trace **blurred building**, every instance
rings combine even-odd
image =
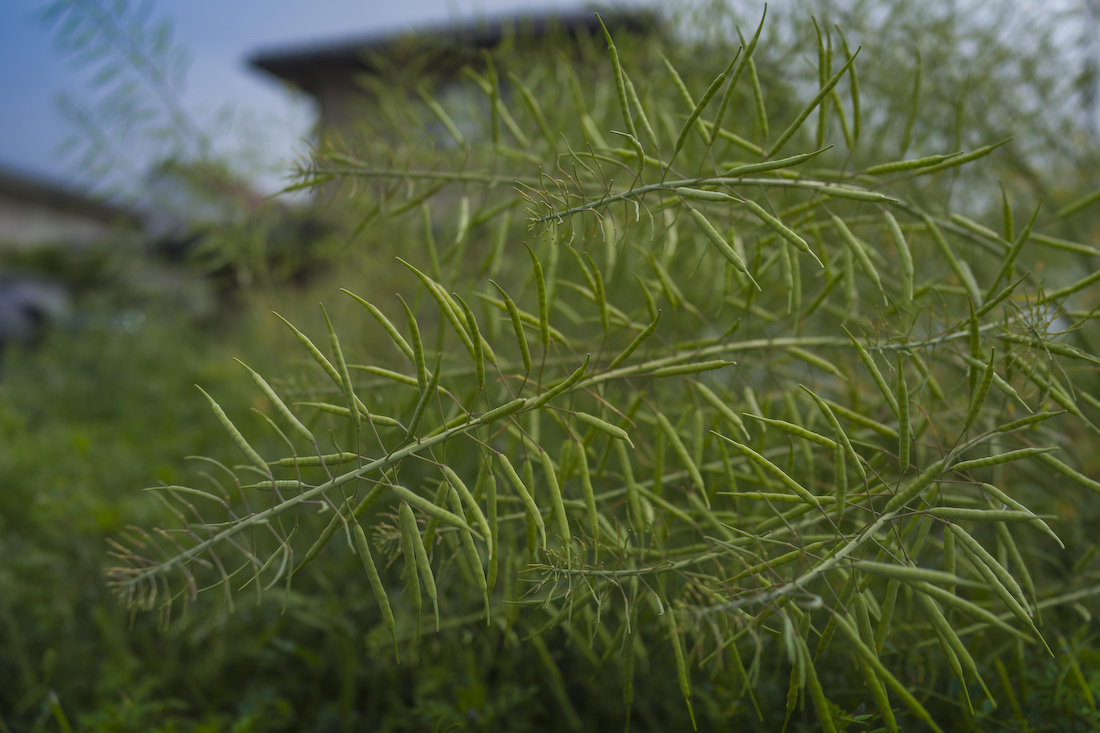
[[[0,168],[0,252],[46,245],[74,250],[80,250],[106,238],[116,236],[121,232],[131,232],[141,229],[141,217],[129,210],[83,194],[62,186],[7,169]]]
[[[603,44],[603,32],[594,10],[561,14],[526,15],[482,20],[464,25],[425,28],[395,34],[366,36],[303,47],[260,51],[248,61],[255,68],[272,75],[304,91],[315,99],[319,110],[318,128],[323,132],[349,133],[365,116],[373,114],[373,91],[381,87],[407,90],[413,97],[418,88],[424,88],[445,109],[463,134],[479,130],[488,116],[487,102],[483,102],[485,115],[477,115],[478,106],[469,104],[472,98],[484,99],[461,72],[467,66],[479,71],[485,69],[484,51],[516,51],[525,54],[558,53],[570,46],[596,39]],[[613,36],[656,34],[659,20],[651,11],[601,11],[601,17]],[[501,75],[501,95],[508,95],[507,78]]]

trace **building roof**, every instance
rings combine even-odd
[[[133,211],[92,197],[65,186],[4,167],[0,171],[0,198],[20,201],[80,216],[84,218],[109,224],[124,224],[136,227],[141,226],[141,217]]]
[[[571,37],[603,33],[594,9],[557,14],[525,14],[487,19],[465,24],[429,27],[401,32],[369,35],[333,42],[258,52],[248,59],[249,64],[308,91],[316,79],[335,76],[351,76],[358,73],[379,73],[378,59],[400,63],[403,59],[429,51],[440,59],[436,67],[448,68],[442,61],[453,61],[457,52],[478,54],[481,49],[491,49],[509,37],[540,38],[559,32]],[[599,13],[610,32],[648,34],[658,29],[657,16],[651,11],[607,10]]]

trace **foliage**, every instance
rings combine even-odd
[[[314,370],[309,380],[267,381],[277,367],[257,361],[243,371],[264,398],[266,433],[244,428],[221,386],[204,397],[244,465],[217,465],[202,484],[159,487],[177,522],[153,532],[133,527],[118,536],[110,582],[129,606],[168,612],[196,601],[199,588],[277,594],[288,609],[319,592],[357,625],[368,618],[366,665],[401,664],[411,689],[428,697],[441,669],[472,670],[454,709],[396,699],[386,713],[465,715],[470,727],[607,724],[627,719],[644,728],[711,726],[732,716],[750,726],[842,729],[975,726],[981,720],[1031,719],[1018,702],[1038,699],[1015,689],[1050,651],[1067,694],[1066,723],[1092,715],[1094,686],[1058,640],[1099,588],[1089,545],[1097,410],[1095,357],[1087,340],[1096,300],[1095,277],[1041,267],[1049,247],[1095,261],[1096,248],[1040,234],[1053,220],[1005,205],[996,230],[944,208],[952,172],[1003,153],[1000,139],[961,149],[930,135],[920,158],[892,159],[878,143],[860,152],[876,110],[861,107],[862,53],[832,27],[818,24],[811,56],[818,86],[798,102],[761,85],[755,61],[769,40],[749,27],[743,47],[707,55],[721,64],[706,81],[687,74],[685,56],[642,54],[647,39],[581,39],[581,58],[537,65],[517,49],[463,72],[475,96],[419,104],[379,83],[375,125],[355,152],[327,144],[304,172],[306,186],[346,183],[362,195],[360,227],[378,255],[399,254],[398,274],[380,266],[372,277],[400,290],[390,301],[367,284],[316,327],[291,328]],[[346,621],[295,619],[331,632]],[[459,113],[482,121],[480,130],[456,123]]]

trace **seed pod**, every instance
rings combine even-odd
[[[672,189],[678,195],[683,198],[708,202],[716,202],[721,203],[739,200],[724,192],[698,189],[684,186],[676,186]]]
[[[708,508],[710,506],[705,483],[698,467],[693,460],[672,424],[662,412],[656,412],[655,416],[659,426],[668,439],[671,446],[687,470],[692,481]]]
[[[437,633],[439,629],[439,616],[437,590],[424,541],[417,530],[415,535],[410,535],[413,539],[413,554],[419,579],[424,584],[424,588],[433,605]],[[415,520],[413,530],[415,528]]]
[[[641,331],[621,353],[614,358],[608,366],[605,371],[610,371],[622,363],[656,330],[660,317],[661,312],[658,310],[652,322]]]
[[[751,448],[728,437],[719,435],[724,440],[733,445],[744,455],[766,472],[778,479],[789,488],[805,502],[814,507],[820,507],[821,503],[818,497],[811,493],[769,460]]]
[[[495,281],[489,280],[498,290],[501,294],[506,309],[511,319],[515,335],[520,351],[521,357],[524,367],[526,373],[530,373],[532,366],[532,362],[528,345],[519,312],[512,298]]]
[[[413,361],[417,372],[417,383],[422,392],[426,389],[429,380],[424,349],[418,324],[414,314],[403,298],[399,294],[398,296],[406,313],[407,321],[407,326],[412,343],[411,347]]]
[[[494,421],[515,413],[526,406],[528,400],[525,398],[516,398],[516,399],[483,413],[478,419],[480,424],[488,424]]]
[[[461,540],[470,570],[479,589],[483,593],[485,615],[487,625],[491,623],[489,595],[487,582],[480,554],[473,540],[472,532],[468,530],[460,532]],[[456,489],[452,487],[449,496],[452,509],[456,514],[462,512],[462,502]]]
[[[561,489],[552,459],[545,450],[540,450],[539,454],[544,474],[554,507],[554,511],[565,552],[566,557],[568,561],[571,545],[571,534]]]
[[[491,535],[490,526],[476,499],[454,470],[446,464],[441,464],[440,468],[444,475],[450,483],[456,489],[468,508],[482,532],[483,537],[488,540]],[[455,513],[462,517],[463,512],[460,510]]]
[[[369,545],[362,526],[356,521],[354,527],[354,532],[357,551],[368,576],[371,587],[382,614],[384,623],[390,631],[393,638],[395,653],[399,657],[394,617],[389,602],[387,594],[371,555]]]
[[[195,385],[209,401],[212,410],[221,424],[241,451],[249,458],[252,463],[266,475],[271,476],[271,471],[267,463],[251,446],[232,422],[218,403],[200,387]]]
[[[634,446],[629,436],[625,430],[619,427],[587,413],[577,411],[572,413],[572,416],[579,421],[597,429],[615,439],[624,441],[634,448]]]
[[[946,463],[944,459],[940,459],[931,465],[915,479],[897,492],[884,508],[884,513],[891,513],[900,509],[915,499],[942,476],[946,470]]]
[[[469,526],[463,517],[453,513],[400,485],[390,485],[389,488],[400,498],[431,517],[444,524],[464,530],[470,530]]]
[[[419,638],[422,603],[421,591],[419,582],[415,547],[414,543],[422,543],[418,527],[410,506],[407,502],[402,502],[399,509],[399,526],[401,537],[402,551],[405,561],[405,570],[406,592],[416,612],[417,620],[417,636]]]
[[[899,422],[899,469],[902,474],[907,473],[910,463],[911,439],[911,429],[909,413],[909,394],[904,371],[903,359],[899,353],[897,360],[897,381],[896,386],[897,392],[896,396],[897,414]]]
[[[404,339],[390,320],[376,307],[359,296],[345,289],[340,290],[348,295],[365,307],[384,329],[397,346],[410,360],[414,360],[414,351],[408,342]]]
[[[1003,453],[959,462],[952,465],[952,470],[960,472],[994,466],[1013,461],[1025,459],[1056,450],[1058,448],[1041,448],[1034,447],[1010,451]]]
[[[691,215],[696,223],[719,252],[726,259],[739,271],[750,279],[757,290],[762,290],[749,271],[741,258],[705,216],[698,209],[690,208]]]
[[[268,398],[287,422],[298,432],[310,442],[315,443],[316,441],[312,433],[304,426],[275,392],[264,378],[239,359],[234,359],[247,370],[255,383]]]
[[[990,357],[980,381],[973,393],[971,401],[966,417],[964,425],[964,429],[970,428],[978,416],[990,389],[993,379],[995,363],[995,349],[990,349]]]
[[[545,404],[558,395],[569,389],[583,378],[590,360],[590,356],[586,355],[585,361],[568,377],[533,400],[531,404],[532,409],[540,407]]]
[[[496,453],[498,459],[505,473],[511,481],[524,504],[529,518],[533,521],[541,537],[543,547],[546,548],[545,525],[542,515],[528,488],[518,474],[510,461],[504,453]]]

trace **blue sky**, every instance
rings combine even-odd
[[[576,0],[226,0],[189,0],[182,2],[159,1],[152,17],[171,20],[176,43],[186,49],[192,58],[182,103],[207,128],[219,110],[230,108],[251,125],[236,126],[238,138],[242,129],[262,131],[262,135],[246,133],[254,153],[275,167],[292,160],[313,118],[307,99],[289,93],[275,81],[247,68],[245,58],[257,50],[299,45],[397,29],[507,12],[580,8]],[[77,99],[92,100],[87,72],[54,48],[53,29],[35,16],[43,0],[0,0],[0,133],[0,166],[56,181],[72,183],[80,178],[74,162],[58,155],[59,144],[74,131],[59,112],[56,99],[63,92]],[[231,134],[218,132],[218,143],[229,150],[238,144]]]

